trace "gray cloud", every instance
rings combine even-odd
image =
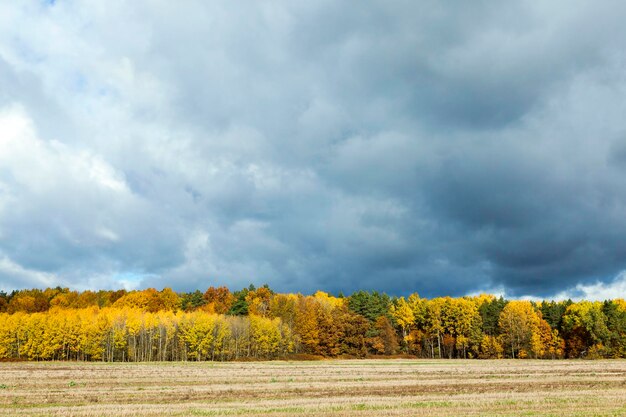
[[[552,2],[548,4],[475,2],[467,5],[430,1],[393,3],[370,1],[351,7],[334,2],[189,2],[185,6],[148,2],[110,2],[100,8],[87,1],[60,1],[0,5],[0,287],[67,285],[83,288],[115,285],[170,286],[183,291],[221,283],[236,288],[254,281],[287,291],[378,289],[396,294],[457,295],[483,290],[505,290],[509,295],[604,294],[626,267],[625,193],[625,41],[619,36],[626,9],[620,2]]]

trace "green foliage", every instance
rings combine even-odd
[[[235,300],[227,313],[228,315],[243,316],[248,314],[249,307],[246,298],[249,292],[257,290],[252,283],[248,288],[244,288],[241,290],[234,293]]]
[[[8,296],[6,292],[2,291],[0,291],[0,313],[4,312],[7,310],[8,302]]]
[[[552,329],[562,330],[562,317],[566,310],[568,306],[572,304],[571,299],[566,301],[557,302],[553,301],[542,301],[539,306],[539,310],[541,311],[543,319],[549,324]]]
[[[603,311],[607,319],[607,328],[609,332],[608,339],[608,344],[612,351],[612,357],[626,357],[626,303],[613,301],[605,301],[603,305]]]
[[[381,315],[391,319],[389,312],[391,301],[390,297],[386,294],[375,291],[371,292],[365,291],[359,291],[349,296],[348,299],[348,306],[350,310],[365,317],[371,322],[375,322]]]
[[[479,310],[482,320],[482,330],[485,335],[493,336],[498,334],[498,322],[500,314],[508,302],[501,296],[500,297],[484,303],[479,306]]]
[[[206,304],[206,300],[205,300],[201,291],[197,290],[193,292],[181,294],[181,309],[184,311],[192,311],[197,309],[201,307]]]

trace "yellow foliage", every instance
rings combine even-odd
[[[332,296],[325,292],[321,291],[317,291],[313,296],[318,302],[321,306],[327,309],[332,309],[344,306],[345,302],[345,298],[339,298]]]
[[[481,342],[480,347],[479,358],[484,359],[497,359],[502,358],[504,350],[497,338],[489,335],[484,335]]]

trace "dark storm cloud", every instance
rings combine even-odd
[[[505,291],[510,295],[585,294],[586,287],[604,295],[597,285],[620,288],[626,257],[626,200],[625,41],[619,36],[626,9],[620,2],[507,2],[362,2],[356,7],[334,2],[192,2],[185,5],[111,2],[100,8],[80,1],[0,7],[0,287],[64,284],[85,287],[121,283],[189,290],[215,284],[242,285],[267,282],[276,289],[293,291],[377,289],[397,294],[458,295],[483,290]]]

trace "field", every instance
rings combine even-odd
[[[460,415],[511,416],[626,416],[626,361],[563,361],[499,360],[495,361],[369,360],[346,361],[216,363],[151,363],[145,364],[71,363],[0,363],[0,415],[23,416],[188,416],[248,415],[371,416],[378,415],[401,416],[456,416]]]

